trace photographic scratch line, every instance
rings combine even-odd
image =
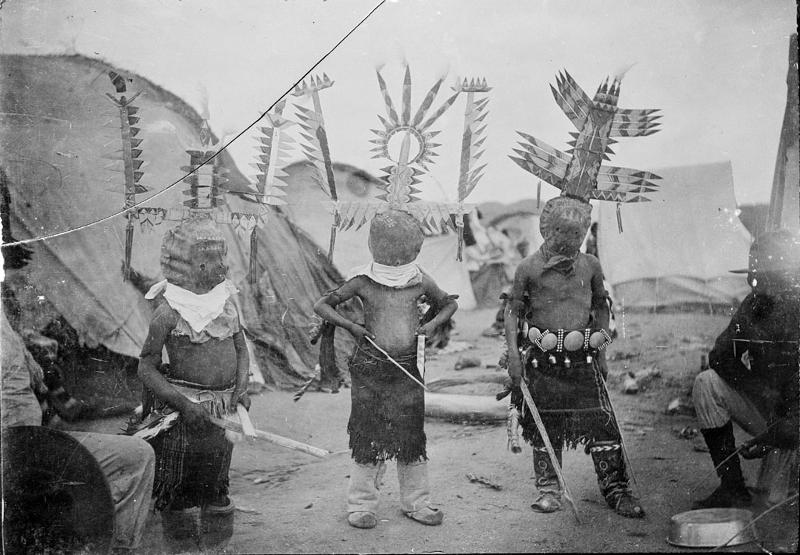
[[[75,228],[71,228],[57,233],[1,244],[5,247],[21,245],[52,239],[98,225],[128,212],[160,196],[182,182],[201,168],[212,161],[230,146],[233,142],[237,140],[266,116],[282,98],[286,96],[327,58],[353,33],[384,4],[387,0],[380,0],[369,12],[323,55],[276,100],[253,121],[226,143],[216,152],[211,156],[163,189],[143,200],[112,214]]]

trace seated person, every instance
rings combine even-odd
[[[140,543],[149,512],[155,465],[155,456],[150,446],[143,440],[127,436],[70,431],[66,432],[80,442],[96,459],[109,485],[115,507],[113,548],[121,552],[137,548]],[[2,426],[40,426],[42,421],[41,408],[31,388],[30,372],[42,372],[26,349],[20,337],[11,327],[2,312],[2,404]]]
[[[709,356],[709,368],[696,377],[693,389],[693,400],[702,433],[722,484],[708,497],[695,503],[694,508],[749,506],[752,500],[744,481],[736,448],[732,425],[734,421],[749,434],[755,436],[759,444],[782,448],[796,448],[798,444],[798,345],[800,341],[800,235],[781,230],[762,234],[751,246],[749,266],[748,277],[752,290],[744,299],[725,330],[719,335]]]

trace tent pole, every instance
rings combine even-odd
[[[257,235],[256,233],[258,229],[256,225],[251,232],[250,239],[250,248],[249,271],[249,280],[251,285],[255,286],[258,280],[257,271],[257,262],[258,246]]]

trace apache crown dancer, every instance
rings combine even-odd
[[[424,391],[420,384],[422,377],[417,367],[417,335],[430,336],[436,327],[447,322],[457,309],[455,297],[446,294],[414,263],[423,243],[423,233],[417,220],[405,211],[391,209],[375,216],[370,225],[369,246],[374,261],[359,269],[345,284],[318,301],[314,308],[317,314],[326,320],[349,331],[358,341],[350,361],[352,406],[348,429],[354,463],[351,473],[348,494],[348,523],[357,528],[371,528],[377,525],[378,489],[387,459],[396,459],[402,510],[406,516],[427,525],[442,524],[443,511],[429,507],[426,443],[424,428]],[[350,321],[335,310],[337,305],[356,296],[363,303],[365,320],[363,325]],[[423,296],[436,316],[421,325],[417,307]],[[388,357],[400,364],[414,379],[402,372]]]
[[[158,434],[151,440],[157,460],[154,490],[155,508],[167,514],[198,506],[202,509],[201,515],[233,513],[234,505],[228,496],[228,475],[233,447],[224,430],[211,424],[209,416],[234,420],[237,402],[249,409],[250,402],[246,392],[249,364],[248,354],[238,312],[231,296],[238,291],[226,278],[227,270],[225,259],[227,248],[224,237],[209,213],[193,215],[165,235],[162,245],[161,264],[165,280],[153,286],[146,298],[164,297],[155,311],[140,358],[139,375],[145,387],[143,417]],[[162,374],[162,349],[165,345],[169,358],[168,370]],[[177,420],[166,415],[179,413]]]
[[[593,459],[601,491],[608,504],[624,517],[642,517],[644,510],[630,493],[622,455],[619,430],[601,381],[602,353],[593,359],[583,353],[585,341],[599,330],[604,342],[608,338],[609,312],[600,264],[594,256],[580,253],[579,249],[589,227],[591,208],[587,202],[567,197],[558,197],[547,204],[541,218],[541,230],[544,240],[542,247],[522,262],[516,273],[506,320],[506,335],[509,347],[509,374],[518,385],[524,369],[531,394],[536,403],[560,464],[562,445],[572,447],[584,442]],[[534,468],[539,497],[531,507],[540,512],[551,512],[560,509],[560,494],[555,470],[529,411],[522,410],[523,438],[533,444]],[[566,349],[558,354],[549,354],[544,349],[551,337]],[[519,320],[524,320],[523,329],[535,330],[517,342]],[[524,363],[519,354],[520,346],[525,354]],[[516,404],[521,408],[521,397]]]
[[[295,95],[313,95],[314,110],[300,107],[309,157],[318,169],[321,187],[331,196],[329,206],[334,216],[329,253],[332,257],[336,232],[360,227],[370,222],[368,245],[374,261],[356,270],[342,286],[321,298],[314,306],[315,313],[331,324],[347,329],[358,340],[349,364],[351,379],[351,412],[348,428],[353,460],[348,495],[348,524],[360,528],[372,528],[377,525],[378,489],[387,459],[396,459],[402,510],[407,517],[427,525],[442,524],[443,512],[430,507],[424,422],[424,342],[457,311],[456,295],[448,295],[415,263],[423,244],[425,230],[435,234],[452,225],[459,238],[459,256],[463,239],[463,218],[469,211],[464,201],[480,180],[484,166],[476,164],[483,151],[487,98],[480,97],[490,90],[484,78],[466,80],[453,86],[453,92],[436,110],[430,111],[445,76],[439,77],[416,109],[412,112],[410,68],[405,66],[401,109],[397,110],[378,67],[376,74],[387,111],[379,129],[373,129],[373,158],[386,158],[392,163],[380,170],[386,174],[378,188],[382,191],[372,202],[345,202],[337,199],[322,115],[316,92],[333,84],[325,75],[297,88]],[[419,185],[440,144],[432,142],[437,133],[431,127],[463,93],[467,96],[457,203],[434,203],[421,201]],[[361,326],[336,311],[337,305],[354,297],[362,303],[365,323]],[[333,329],[323,335],[320,360],[332,358]],[[421,315],[420,306],[430,307]]]
[[[533,445],[534,469],[539,495],[531,507],[540,513],[560,510],[563,487],[565,500],[572,502],[565,485],[559,483],[562,448],[585,444],[593,459],[600,489],[608,505],[623,517],[643,518],[643,508],[629,490],[622,439],[605,384],[606,370],[603,349],[610,343],[608,295],[603,284],[603,272],[597,257],[579,252],[592,220],[589,199],[614,201],[618,203],[648,200],[641,194],[654,191],[656,174],[625,168],[601,165],[611,152],[612,137],[648,135],[657,131],[656,110],[618,109],[620,78],[602,84],[593,98],[589,97],[565,71],[551,90],[557,103],[576,127],[569,152],[560,151],[527,134],[520,133],[523,138],[512,159],[524,169],[562,190],[562,194],[544,204],[539,227],[545,243],[518,266],[505,319],[509,373],[513,386],[512,399],[522,411],[523,437]],[[528,389],[533,403],[523,397],[520,386]],[[553,457],[547,447],[547,437],[553,447]],[[538,407],[541,423],[534,417]]]

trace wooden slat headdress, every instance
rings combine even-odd
[[[646,195],[657,190],[658,186],[654,181],[661,178],[650,172],[627,168],[601,165],[613,152],[610,146],[617,142],[614,137],[648,136],[660,130],[657,109],[622,109],[617,107],[622,78],[615,77],[609,86],[608,78],[601,84],[593,98],[589,97],[566,71],[556,77],[556,87],[551,86],[552,93],[557,103],[578,130],[570,133],[574,139],[568,143],[572,148],[563,152],[526,133],[518,132],[522,138],[511,159],[524,169],[561,190],[561,196],[579,200],[588,205],[588,200],[593,199],[617,202],[618,223],[621,231],[620,203],[632,203],[650,201]],[[543,219],[549,207],[545,206]]]
[[[318,92],[334,83],[325,75],[321,78],[311,78],[310,84],[303,83],[295,89],[295,96],[312,97],[314,108],[298,107],[305,143],[303,147],[308,157],[318,170],[320,185],[330,199],[327,204],[333,217],[329,255],[332,259],[336,232],[359,228],[371,221],[374,216],[389,209],[402,210],[414,216],[424,228],[432,232],[438,232],[449,226],[455,228],[459,235],[458,256],[460,260],[463,231],[463,217],[470,209],[464,202],[480,180],[484,165],[478,165],[485,137],[488,98],[476,99],[476,95],[490,91],[485,79],[465,80],[453,87],[453,92],[436,110],[430,111],[444,80],[444,76],[437,80],[412,114],[412,85],[410,68],[406,65],[402,89],[402,99],[398,111],[379,68],[376,72],[379,86],[386,108],[386,116],[378,116],[383,128],[371,130],[377,137],[371,141],[373,158],[386,158],[392,163],[383,168],[383,184],[379,185],[381,192],[373,202],[356,202],[342,201],[337,197],[328,142]],[[461,93],[467,94],[457,201],[453,203],[434,203],[421,201],[419,195],[423,177],[441,145],[433,140],[440,132],[432,129],[433,125],[455,102]]]
[[[196,144],[186,149],[189,159],[189,164],[180,168],[185,174],[183,195],[189,197],[177,206],[161,207],[157,206],[135,207],[136,195],[149,191],[139,183],[144,174],[141,145],[143,140],[137,137],[141,129],[135,125],[139,122],[138,108],[133,103],[141,91],[126,99],[126,79],[111,70],[109,75],[118,95],[106,94],[119,109],[122,149],[107,157],[123,162],[125,205],[127,220],[124,265],[124,280],[130,279],[130,263],[134,237],[134,220],[138,220],[141,232],[146,232],[165,221],[183,221],[198,217],[208,217],[217,224],[230,225],[240,237],[250,236],[250,282],[256,282],[255,262],[257,254],[256,230],[266,224],[269,213],[268,204],[279,204],[281,194],[279,178],[284,175],[274,169],[284,146],[279,134],[287,123],[279,116],[284,103],[276,105],[275,115],[267,114],[273,126],[261,129],[263,134],[259,169],[264,170],[256,181],[258,206],[251,211],[236,212],[227,209],[225,198],[229,170],[224,167],[219,156],[214,157],[223,145],[218,141],[214,142],[208,123],[207,106],[203,111],[199,139]]]

